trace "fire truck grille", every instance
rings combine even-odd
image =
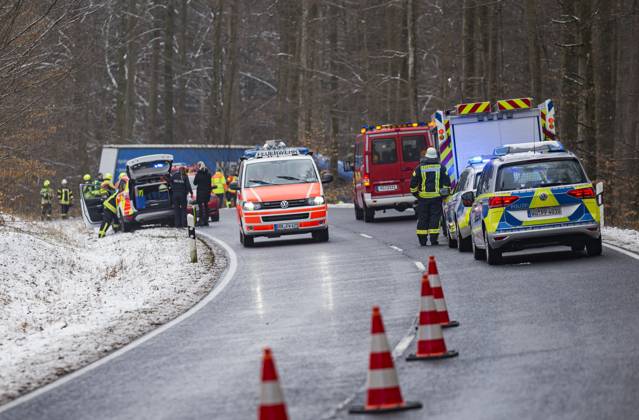
[[[297,220],[308,219],[309,215],[309,213],[298,213],[294,214],[279,215],[271,216],[263,216],[262,218],[263,222],[275,222],[284,221]]]
[[[287,208],[298,207],[302,207],[307,205],[307,199],[296,199],[294,200],[285,200],[288,204]],[[281,201],[271,201],[269,202],[263,202],[261,209],[277,209],[282,208]]]

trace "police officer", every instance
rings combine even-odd
[[[450,187],[450,179],[445,168],[439,161],[437,153],[435,149],[430,147],[412,174],[410,185],[410,190],[413,195],[418,198],[417,214],[418,218],[417,228],[416,232],[419,240],[420,245],[424,246],[428,244],[429,235],[431,245],[438,245],[438,238],[440,230],[440,222],[442,215],[442,192],[446,194]]]
[[[196,195],[196,199],[198,207],[197,216],[198,214],[198,226],[208,226],[209,213],[208,208],[208,202],[210,202],[212,185],[211,180],[211,174],[204,162],[200,161],[198,164],[198,170],[193,183],[197,186]]]
[[[60,210],[62,219],[66,219],[68,216],[69,209],[72,204],[73,200],[73,192],[68,187],[68,183],[66,179],[61,180],[61,187],[57,191],[58,198],[60,206]]]
[[[187,194],[192,196],[192,190],[190,182],[186,173],[186,167],[180,167],[180,169],[172,174],[171,178],[171,182],[173,198],[173,203],[175,214],[175,227],[181,228],[182,227],[186,227],[187,199]]]
[[[113,230],[116,231],[118,226],[117,221],[116,199],[118,192],[110,181],[104,180],[101,185],[101,190],[106,191],[108,196],[103,202],[103,216],[102,223],[99,230],[98,238],[103,238],[106,234],[110,226],[113,225]]]

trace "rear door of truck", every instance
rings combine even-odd
[[[428,147],[427,132],[412,132],[400,133],[399,139],[401,155],[401,175],[400,194],[410,194],[410,182],[413,172],[419,163],[421,151]]]
[[[369,136],[370,146],[370,168],[371,192],[373,196],[391,196],[400,194],[402,178],[401,163],[399,153],[399,144],[397,132],[390,132],[388,133],[382,133]]]

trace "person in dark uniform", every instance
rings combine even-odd
[[[445,168],[439,161],[436,150],[431,147],[428,148],[424,157],[422,157],[419,164],[413,172],[410,184],[410,191],[418,200],[417,212],[418,220],[416,232],[420,245],[424,246],[428,244],[429,235],[431,245],[438,245],[438,238],[440,231],[440,223],[442,215],[442,191],[447,195],[450,188],[450,179]]]
[[[208,206],[211,196],[212,184],[211,179],[212,175],[204,163],[201,160],[198,164],[198,171],[194,179],[194,185],[196,185],[196,199],[198,207],[198,226],[208,226],[209,215],[208,210]]]
[[[192,195],[192,190],[190,182],[186,173],[186,168],[182,166],[179,170],[172,174],[171,179],[171,183],[173,198],[173,205],[175,212],[175,227],[181,228],[186,227],[187,201],[187,195]]]

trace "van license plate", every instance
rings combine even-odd
[[[561,207],[544,207],[540,208],[528,209],[528,217],[539,217],[556,216],[561,215]]]
[[[275,230],[277,231],[294,230],[299,228],[299,224],[297,223],[282,223],[284,224],[279,224],[275,225]]]
[[[380,192],[393,191],[398,189],[398,186],[396,185],[380,185],[376,187],[377,191]]]

